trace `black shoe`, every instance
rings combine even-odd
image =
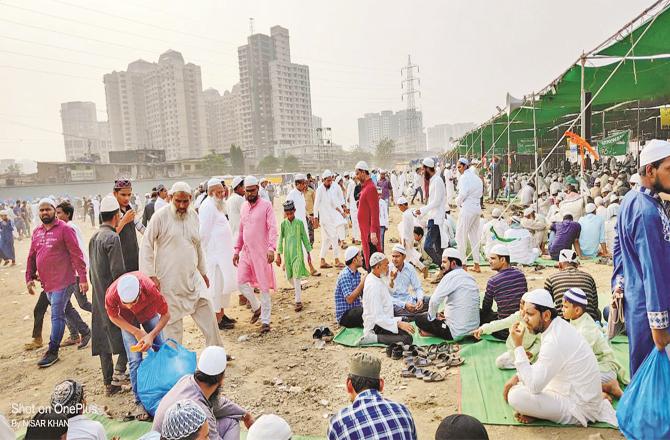
[[[237,322],[236,319],[231,318],[224,314],[222,318],[222,320],[226,322],[235,324]]]
[[[58,354],[53,352],[47,351],[42,358],[37,364],[39,368],[45,368],[49,367],[55,363],[59,360]]]
[[[219,321],[218,326],[219,330],[232,329],[235,327],[235,324],[231,322],[225,320],[225,318],[223,318]]]
[[[89,329],[89,331],[87,334],[82,334],[81,336],[81,340],[77,348],[80,350],[86,348],[86,347],[91,339],[92,333]]]

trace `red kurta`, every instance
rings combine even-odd
[[[366,265],[369,261],[370,253],[369,243],[371,233],[375,233],[378,239],[381,240],[381,235],[379,217],[379,197],[376,188],[371,179],[368,179],[362,186],[359,199],[358,208],[358,213],[357,217],[361,234],[361,239]]]

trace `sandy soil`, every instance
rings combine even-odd
[[[304,310],[298,314],[293,311],[293,294],[282,273],[278,272],[281,290],[273,296],[272,333],[263,337],[258,336],[259,325],[249,325],[250,312],[244,307],[234,306],[226,312],[239,321],[235,329],[223,332],[226,349],[237,358],[227,369],[224,393],[256,415],[266,412],[278,413],[287,419],[297,434],[325,435],[328,417],[349,402],[344,388],[349,356],[356,350],[331,344],[322,349],[315,348],[311,337],[314,326],[327,325],[336,331],[332,293],[337,275],[336,269],[322,271],[322,277],[307,279],[303,296]],[[120,418],[132,408],[132,397],[128,393],[106,398],[98,359],[91,356],[89,349],[79,351],[74,347],[62,348],[60,361],[49,369],[39,370],[36,365],[43,351],[23,352],[23,344],[30,340],[33,320],[32,311],[36,298],[27,293],[24,280],[25,262],[30,241],[16,241],[17,263],[16,267],[0,267],[0,289],[3,293],[4,305],[0,310],[4,345],[0,350],[2,373],[0,377],[0,410],[11,421],[21,421],[30,417],[30,405],[47,405],[54,385],[65,378],[75,378],[85,384],[89,403],[105,407],[113,417]],[[416,422],[420,439],[432,439],[441,418],[458,411],[458,372],[452,370],[446,380],[435,385],[400,378],[401,364],[386,357],[380,348],[368,348],[379,353],[383,360],[383,375],[386,381],[385,396],[408,405]],[[611,439],[623,437],[616,431],[609,429],[511,427],[507,426],[486,426],[491,438],[516,438],[523,439],[552,438],[569,439],[590,437]],[[584,266],[594,277],[601,291],[607,291],[612,268],[588,263]],[[200,352],[204,345],[204,340],[192,321],[187,317],[185,346]],[[530,288],[541,287],[545,278],[557,270],[550,268],[537,272],[526,269]],[[387,252],[390,252],[389,238],[397,238],[396,225],[400,217],[398,209],[391,206],[391,227],[387,234]],[[482,273],[475,275],[481,290],[492,273],[488,268],[482,268]],[[88,224],[78,221],[86,238],[90,237],[95,230]],[[47,315],[42,336],[48,341],[50,323]],[[277,219],[281,218],[280,203],[275,201]],[[80,311],[84,319],[90,323],[90,314]],[[432,292],[433,286],[424,281],[427,292]],[[497,394],[503,390],[490,390]]]

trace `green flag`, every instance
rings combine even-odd
[[[630,130],[626,130],[613,133],[601,140],[597,142],[597,151],[602,156],[615,156],[624,155],[627,153],[628,149],[630,134]]]

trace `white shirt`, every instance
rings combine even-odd
[[[550,185],[550,194],[553,195],[558,193],[563,189],[563,185],[559,182],[557,181],[553,181]]]
[[[398,333],[398,322],[403,318],[399,317],[394,317],[392,297],[390,292],[386,283],[372,273],[369,273],[364,282],[363,297],[362,301],[363,309],[362,320],[363,318],[364,335],[374,334],[373,329],[377,325],[384,329],[394,333]]]
[[[89,419],[83,415],[79,415],[69,419],[68,421],[67,440],[107,440],[107,437],[103,425],[99,422]]]
[[[414,173],[413,178],[413,185],[414,189],[421,188],[422,188],[423,180],[422,176],[418,173]]]
[[[553,392],[571,401],[573,405],[567,409],[571,415],[578,419],[583,426],[587,427],[587,421],[605,421],[617,426],[615,413],[608,401],[603,400],[601,387],[600,372],[597,361],[592,349],[582,335],[568,322],[557,316],[542,334],[540,349],[536,362],[531,365],[522,346],[514,349],[515,365],[520,382],[532,393],[536,394],[546,391]]]
[[[330,188],[326,188],[324,184],[320,184],[315,194],[314,211],[314,216],[320,219],[318,220],[325,225],[338,225],[343,219],[336,209],[340,206],[337,201],[337,191],[336,184],[332,183]]]
[[[349,209],[352,213],[357,212],[357,202],[354,195],[355,191],[356,183],[353,179],[350,179],[347,184],[346,189],[346,193],[345,197]]]
[[[233,236],[233,242],[234,244],[237,240],[239,230],[240,216],[241,208],[245,200],[243,197],[236,193],[233,193],[228,199],[226,203],[226,209],[231,229]]]
[[[259,197],[260,197],[268,201],[270,201],[269,193],[268,193],[267,189],[260,186],[259,189]]]
[[[87,272],[90,265],[88,253],[84,242],[83,235],[79,227],[74,223],[74,222],[70,221],[66,223],[75,231],[79,247],[81,250],[85,261]]]
[[[414,241],[413,231],[415,223],[415,219],[411,209],[407,209],[402,213],[402,217],[401,221],[398,225],[399,234],[401,241],[401,243],[404,242],[407,248],[412,248]]]
[[[444,302],[444,310],[445,320],[454,339],[466,335],[479,327],[479,310],[480,296],[478,287],[474,278],[461,268],[450,271],[443,277],[430,299],[428,311],[428,319],[432,321],[436,317],[440,304]]]
[[[303,222],[305,229],[306,233],[308,233],[308,229],[306,217],[306,203],[304,198],[304,194],[297,189],[298,188],[293,188],[288,194],[285,201],[293,201],[295,208],[295,217]]]
[[[499,237],[504,237],[505,232],[509,229],[509,225],[502,219],[493,218],[484,224],[482,228],[482,242],[485,247],[486,255],[488,255],[491,249],[497,242],[493,237],[490,229],[492,227]]]
[[[440,176],[437,173],[430,178],[429,186],[428,203],[420,209],[420,216],[424,218],[426,215],[428,220],[433,220],[435,225],[440,225],[444,222],[446,207],[446,190],[445,185]]]
[[[462,173],[458,181],[458,195],[456,199],[456,203],[461,209],[461,213],[476,214],[481,213],[481,207],[480,200],[483,194],[483,183],[473,169],[468,169]]]
[[[522,205],[526,206],[530,206],[533,202],[534,190],[530,185],[526,184],[520,189],[518,196],[520,200]]]
[[[165,206],[169,205],[168,204],[163,198],[159,197],[158,197],[155,202],[154,207],[154,213],[158,212],[158,210]]]
[[[380,227],[382,226],[388,229],[389,227],[388,206],[386,201],[380,198],[379,201],[379,219]]]
[[[514,241],[507,243],[507,247],[510,253],[510,259],[512,263],[517,263],[529,265],[534,262],[533,246],[530,232],[524,228],[510,228],[504,233],[504,238],[509,239],[514,239]]]

